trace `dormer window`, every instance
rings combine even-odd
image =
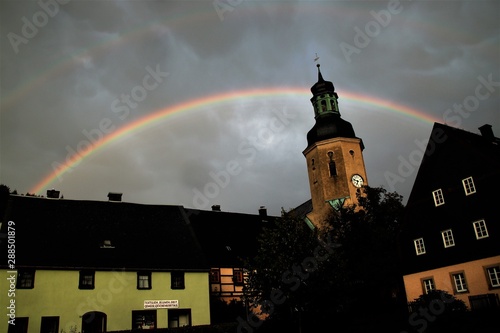
[[[104,240],[101,244],[100,248],[115,248],[115,246],[113,246],[111,240],[107,239],[108,240]]]

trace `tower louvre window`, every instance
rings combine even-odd
[[[329,163],[329,171],[330,177],[337,176],[336,165],[333,159],[333,152],[331,151],[330,150],[327,154],[330,160]]]

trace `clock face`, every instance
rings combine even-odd
[[[359,187],[363,186],[364,181],[362,177],[358,174],[356,174],[352,176],[351,180],[354,186],[358,188],[361,188]]]

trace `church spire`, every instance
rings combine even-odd
[[[343,119],[341,117],[338,105],[338,96],[332,82],[324,80],[320,68],[320,64],[317,64],[318,72],[318,81],[311,87],[312,97],[310,100],[313,106],[316,122],[313,128],[307,133],[308,145],[310,146],[317,142],[327,139],[338,137],[355,138],[355,134],[351,124]]]
[[[319,63],[316,65],[318,69],[318,82],[324,82],[324,80],[321,73],[320,69],[320,65]]]
[[[320,64],[317,64],[318,72],[318,82],[311,87],[311,91],[313,95],[311,102],[313,105],[315,113],[315,118],[323,115],[330,114],[336,114],[340,116],[337,99],[339,98],[335,90],[333,83],[329,81],[325,81],[322,75],[320,68]]]

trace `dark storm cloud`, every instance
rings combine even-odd
[[[112,133],[132,122],[171,106],[207,96],[252,88],[293,86],[308,89],[318,80],[314,57],[319,54],[323,77],[333,82],[338,92],[341,113],[365,142],[365,159],[370,185],[389,187],[387,172],[397,173],[401,163],[428,138],[433,124],[372,105],[348,100],[347,93],[355,93],[401,104],[441,120],[453,114],[457,126],[473,132],[484,123],[491,123],[497,136],[500,132],[500,121],[496,111],[500,106],[500,3],[493,1],[403,1],[394,9],[389,1],[220,1],[228,6],[222,14],[208,1],[70,1],[63,5],[28,37],[24,26],[44,10],[37,1],[0,1],[1,55],[0,66],[1,166],[0,181],[24,194],[52,171],[54,162],[63,163],[87,141]],[[195,206],[198,191],[207,197],[206,208],[219,203],[224,210],[255,213],[260,205],[266,205],[273,215],[309,199],[307,172],[302,152],[307,144],[305,135],[315,122],[308,96],[286,96],[243,98],[178,114],[132,132],[90,155],[49,186],[61,189],[66,198],[106,200],[107,191],[122,191],[125,201]],[[416,169],[392,186],[407,198],[416,173]],[[475,99],[478,103],[472,110],[459,115],[453,107]],[[26,39],[13,46],[12,33]],[[342,47],[348,44],[357,50],[349,55]],[[151,76],[151,71],[164,73],[156,82]],[[274,122],[284,112],[290,116],[281,123]],[[477,86],[487,98],[475,97]],[[102,132],[103,120],[109,133]]]

